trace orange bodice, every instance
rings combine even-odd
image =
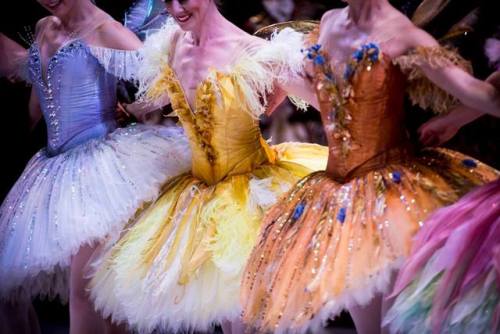
[[[335,103],[336,98],[326,82],[321,77],[323,73],[317,72],[316,89],[320,105],[320,109],[330,149],[327,171],[336,179],[342,180],[362,169],[370,169],[378,165],[377,160],[387,162],[387,152],[403,146],[408,141],[404,125],[404,110],[405,78],[401,71],[385,56],[379,61],[360,69],[353,76],[350,83],[346,80],[335,87],[338,94],[343,95],[344,101],[342,107],[345,111],[344,118],[348,119],[345,125],[345,132],[341,133],[334,130],[336,126],[335,121],[332,121],[331,113],[336,111],[338,107]]]

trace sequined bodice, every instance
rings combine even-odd
[[[116,128],[114,117],[114,109],[116,102],[116,79],[105,70],[90,52],[89,47],[82,41],[76,40],[62,46],[49,60],[45,73],[43,72],[40,51],[38,46],[35,42],[30,49],[29,74],[40,103],[41,109],[47,124],[48,140],[48,152],[53,155],[63,152],[93,138],[101,137]]]
[[[326,55],[322,56],[319,52],[315,57],[320,56],[320,61],[315,61],[316,66],[316,89],[320,105],[322,119],[330,149],[330,153],[327,171],[335,178],[341,180],[346,178],[355,171],[374,163],[377,158],[393,149],[403,146],[408,139],[404,127],[404,112],[403,107],[406,84],[404,76],[399,68],[386,56],[382,54],[378,54],[371,59],[359,51],[353,56],[358,58],[353,64],[348,64],[340,79],[336,79],[333,73],[325,73]]]
[[[194,109],[192,111],[181,86],[172,69],[168,68],[166,72],[168,80],[167,88],[171,101],[173,109],[179,117],[182,124],[191,143],[193,164],[192,171],[193,175],[203,180],[208,184],[215,184],[227,176],[251,172],[255,167],[273,159],[273,152],[261,136],[258,120],[254,118],[246,105],[244,95],[235,77],[229,74],[212,71],[210,78],[204,81],[199,85],[197,90]]]

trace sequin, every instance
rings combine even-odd
[[[462,162],[463,165],[468,168],[475,168],[477,167],[477,163],[474,160],[470,159],[464,159]]]
[[[294,220],[298,220],[302,215],[304,211],[305,205],[304,203],[299,203],[296,207],[293,213],[292,218]]]
[[[343,224],[345,222],[346,216],[346,208],[340,208],[340,209],[337,215],[337,220],[341,223]]]

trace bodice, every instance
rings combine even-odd
[[[237,80],[229,74],[212,71],[209,78],[200,83],[197,89],[195,100],[195,105],[192,109],[188,102],[182,87],[173,70],[169,68],[167,91],[172,103],[172,108],[179,118],[191,143],[192,155],[192,174],[208,184],[215,184],[227,176],[248,173],[258,166],[274,159],[274,153],[263,139],[260,130],[258,120],[253,116],[245,102],[245,97]]]
[[[261,136],[259,125],[259,118],[268,107],[268,99],[271,95],[276,82],[284,83],[298,76],[304,66],[303,57],[300,51],[303,46],[303,35],[287,27],[274,35],[267,44],[258,44],[254,46],[243,45],[234,52],[233,61],[222,69],[209,69],[209,74],[197,87],[193,105],[188,102],[186,95],[172,67],[172,61],[176,48],[176,42],[185,34],[173,20],[168,20],[162,29],[146,39],[142,53],[142,61],[139,71],[139,97],[150,103],[164,102],[164,94],[168,95],[174,112],[179,118],[191,143],[192,155],[192,174],[208,184],[214,184],[229,176],[252,172],[256,167],[275,160],[275,153]]]
[[[320,105],[321,113],[330,149],[329,163],[327,169],[334,176],[339,179],[345,178],[350,173],[375,157],[394,148],[401,146],[407,139],[404,127],[404,109],[405,79],[400,69],[393,64],[386,56],[380,54],[376,61],[360,62],[358,68],[350,70],[346,67],[341,76],[332,72],[327,78],[322,70],[317,72],[316,89]],[[329,77],[338,78],[331,81]]]
[[[42,64],[39,46],[35,43],[31,46],[29,54],[29,76],[39,100],[41,109],[47,124],[48,142],[48,153],[54,155],[65,151],[91,139],[101,137],[116,128],[116,123],[114,117],[114,110],[116,103],[116,78],[105,70],[99,62],[92,54],[89,47],[82,40],[75,40],[64,45],[48,60],[46,72],[42,70]]]
[[[435,68],[453,65],[470,71],[470,64],[458,55],[455,50],[439,46],[431,47],[418,47],[394,59],[383,53],[376,43],[366,43],[356,50],[344,68],[332,68],[328,62],[329,56],[321,50],[321,46],[317,44],[307,49],[307,57],[313,62],[315,87],[320,105],[320,110],[330,149],[327,171],[334,179],[345,181],[353,177],[395,161],[405,159],[411,151],[404,122],[405,114],[403,109],[404,99],[407,93],[413,104],[417,104],[424,109],[429,108],[438,113],[445,112],[458,103],[458,100],[431,82],[420,68],[423,63]]]

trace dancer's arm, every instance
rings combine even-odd
[[[480,117],[484,115],[484,113],[476,109],[469,108],[465,106],[461,105],[448,114],[435,117],[424,124],[419,128],[419,135],[422,143],[427,146],[434,146],[443,144],[455,136],[460,129],[467,124],[472,122]],[[498,71],[490,76],[486,81],[490,83],[498,89],[500,89],[500,72]]]
[[[500,117],[500,91],[490,83],[474,78],[473,76],[457,66],[451,64],[444,66],[434,66],[431,59],[427,59],[423,58],[419,66],[422,71],[432,82],[458,99],[466,106],[470,108],[480,110],[486,113]],[[404,47],[408,49],[414,49],[420,47],[439,47],[438,42],[431,36],[424,31],[413,26],[404,33],[405,38],[403,43],[407,43]]]
[[[30,130],[33,130],[42,117],[41,107],[40,106],[38,97],[35,91],[35,90],[32,89],[29,101],[29,126]]]
[[[278,89],[286,93],[286,95],[295,96],[303,100],[316,109],[319,110],[319,103],[313,86],[309,80],[307,79],[305,75],[301,75],[290,81],[284,84],[279,84]]]
[[[96,28],[95,32],[92,36],[92,44],[95,45],[117,50],[137,50],[142,47],[142,43],[138,37],[135,34],[118,22],[113,20],[107,20]]]
[[[21,63],[27,58],[27,50],[21,46],[17,43],[6,36],[0,32],[0,75],[8,78],[12,80],[16,79],[19,75],[20,67]]]
[[[169,104],[170,104],[169,96],[165,94],[162,98],[154,102],[143,101],[139,100],[130,104],[121,104],[127,113],[131,114],[139,121],[145,123],[155,122],[154,119],[157,115],[156,111],[158,111]]]

